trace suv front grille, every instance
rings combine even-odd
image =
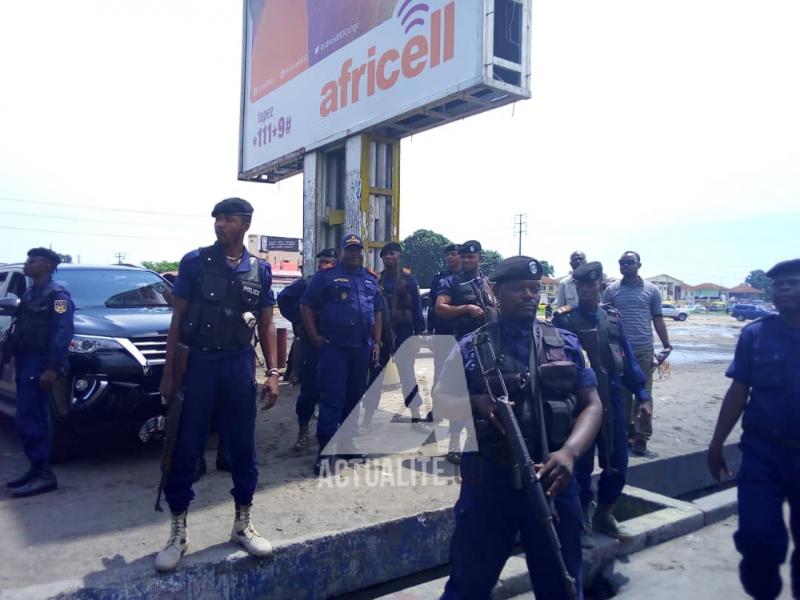
[[[136,348],[144,357],[149,364],[163,364],[165,359],[167,337],[166,333],[149,336],[143,336],[131,338],[131,341]]]

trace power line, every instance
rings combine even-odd
[[[150,227],[173,228],[196,229],[204,226],[199,224],[194,226],[189,225],[158,223],[151,223],[113,220],[89,218],[85,217],[63,216],[59,215],[44,215],[40,214],[11,211],[0,211],[0,214],[44,219],[53,219],[74,221],[79,220],[83,222],[88,222],[112,224]]]
[[[81,232],[59,230],[36,228],[15,227],[13,226],[0,225],[0,229],[23,231],[42,232],[64,234],[75,236],[83,236],[104,237],[119,238],[140,239],[157,240],[161,241],[168,240],[174,240],[174,237],[165,237],[129,235],[119,234],[112,234]]]
[[[58,206],[73,208],[82,208],[94,210],[100,210],[116,212],[124,212],[161,216],[167,216],[184,217],[208,219],[208,215],[203,215],[184,213],[177,213],[157,211],[152,211],[136,209],[128,209],[112,207],[67,203],[61,203],[49,201],[41,201],[17,198],[9,197],[0,197],[0,200],[31,204]]]

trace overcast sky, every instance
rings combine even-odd
[[[616,270],[614,262],[626,248],[641,252],[645,276],[665,272],[693,284],[710,281],[733,287],[751,270],[800,255],[800,5],[797,1],[677,0],[668,3],[645,0],[535,0],[533,19],[533,99],[406,139],[402,145],[402,237],[419,228],[431,228],[458,242],[472,237],[507,256],[515,254],[514,214],[527,213],[528,229],[522,252],[551,261],[563,275],[570,251],[580,249]],[[178,259],[185,251],[213,241],[210,208],[222,197],[241,194],[256,205],[253,233],[301,236],[302,190],[299,176],[274,185],[236,182],[241,63],[241,2],[232,0],[81,0],[0,1],[0,261],[20,260],[30,246],[47,245],[88,262],[113,262],[115,252],[126,252],[128,261]]]

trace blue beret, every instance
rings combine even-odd
[[[796,275],[800,274],[800,258],[796,259],[793,259],[780,262],[774,266],[769,271],[765,272],[767,276],[774,279],[778,277]]]
[[[458,250],[459,254],[478,253],[482,252],[482,248],[480,242],[473,240],[468,240],[459,246]]]
[[[226,214],[244,216],[251,216],[254,210],[251,204],[247,201],[241,198],[234,197],[225,199],[217,203],[214,207],[211,214],[212,217],[216,217],[220,214]]]
[[[589,283],[595,281],[603,281],[603,265],[599,262],[596,261],[592,262],[586,263],[573,270],[572,277],[575,281],[579,281],[585,283]]]
[[[356,246],[364,247],[362,239],[358,236],[354,234],[348,234],[343,237],[341,243],[341,248],[346,248],[350,246]]]
[[[528,280],[540,280],[543,275],[541,264],[534,258],[526,256],[515,256],[501,261],[489,277],[489,280],[497,283],[501,283],[509,281]]]

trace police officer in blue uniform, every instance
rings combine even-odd
[[[602,471],[597,484],[597,504],[591,487],[594,464],[595,444],[580,458],[575,468],[575,476],[579,486],[581,501],[584,511],[584,527],[587,531],[593,528],[613,536],[623,538],[629,535],[619,524],[613,514],[614,507],[622,493],[625,484],[628,462],[628,451],[625,413],[622,392],[623,385],[635,395],[639,402],[649,401],[650,397],[645,384],[645,377],[638,365],[629,342],[623,332],[620,314],[612,307],[601,304],[603,277],[603,268],[600,262],[590,262],[577,267],[572,274],[578,298],[578,306],[565,305],[559,308],[552,320],[553,325],[579,335],[581,331],[594,337],[598,355],[589,359],[600,361],[601,365],[592,365],[599,381],[598,392],[604,405],[610,413],[596,442]],[[610,447],[606,448],[607,441],[611,441]]]
[[[301,299],[301,314],[304,328],[310,341],[319,351],[317,376],[320,404],[317,432],[319,452],[313,469],[319,475],[323,463],[322,452],[346,420],[348,428],[338,439],[337,454],[345,458],[357,454],[352,439],[358,432],[357,418],[348,417],[366,391],[370,365],[379,361],[383,306],[376,275],[364,267],[363,242],[357,235],[349,234],[342,239],[340,261],[335,267],[317,272]]]
[[[69,292],[53,280],[53,274],[61,261],[58,254],[46,248],[32,248],[23,267],[24,273],[34,284],[23,292],[12,335],[4,351],[14,355],[17,394],[15,422],[17,431],[30,464],[28,471],[20,477],[6,483],[13,490],[12,497],[26,497],[57,490],[57,481],[50,467],[51,434],[49,425],[53,386],[66,365],[68,347],[74,332],[73,320],[74,308]]]
[[[429,309],[427,315],[428,332],[435,335],[452,336],[454,332],[452,320],[436,318],[436,299],[443,288],[445,279],[458,273],[461,269],[461,262],[457,244],[449,244],[443,248],[444,261],[448,271],[442,271],[435,274],[430,284],[429,301]],[[438,381],[438,377],[447,355],[437,351],[439,344],[434,344],[434,382]]]
[[[296,408],[299,430],[298,436],[294,446],[294,450],[302,450],[309,446],[309,424],[315,408],[319,401],[319,395],[316,383],[317,372],[318,350],[310,341],[303,327],[300,306],[300,300],[313,276],[299,279],[279,292],[277,302],[282,315],[291,322],[296,344],[292,352],[300,352],[299,366],[300,392],[297,399]],[[337,253],[335,247],[322,250],[316,254],[317,264],[317,271],[331,268],[336,265]]]
[[[176,568],[187,547],[186,522],[188,506],[193,498],[192,483],[194,472],[208,435],[215,403],[219,402],[219,425],[230,459],[235,515],[231,539],[253,555],[264,556],[271,552],[271,544],[254,529],[251,520],[251,506],[258,479],[255,443],[255,422],[257,407],[253,331],[257,328],[268,371],[261,395],[265,408],[271,408],[277,402],[278,382],[276,329],[273,320],[274,296],[271,289],[272,278],[269,264],[249,254],[243,243],[254,209],[244,198],[228,198],[216,204],[212,212],[217,240],[215,244],[190,252],[183,257],[173,291],[174,307],[168,338],[161,393],[168,398],[174,393],[173,367],[176,345],[180,340],[190,347],[188,363],[184,378],[184,399],[172,465],[165,484],[165,496],[172,513],[171,531],[167,546],[156,556],[155,567],[161,572]]]
[[[422,401],[418,394],[413,357],[410,351],[396,355],[397,351],[409,337],[423,335],[425,328],[421,299],[417,281],[408,269],[401,268],[400,264],[402,249],[398,242],[389,242],[383,246],[379,254],[385,266],[378,279],[385,307],[383,325],[383,341],[379,363],[373,367],[370,381],[375,380],[394,355],[401,384],[405,405],[411,409],[412,421],[419,421]],[[372,419],[372,414],[378,406],[365,406],[364,424],[368,426]]]
[[[553,498],[558,517],[557,528],[565,564],[581,590],[581,508],[573,472],[576,461],[591,446],[602,420],[602,405],[595,389],[596,381],[592,368],[585,367],[580,346],[574,335],[535,318],[540,296],[541,264],[531,257],[517,256],[502,261],[490,277],[499,303],[499,319],[463,337],[459,343],[460,353],[455,352],[449,357],[437,387],[453,385],[452,370],[459,367],[454,361],[462,361],[474,419],[479,453],[465,452],[461,464],[462,488],[455,509],[455,530],[450,547],[451,571],[443,599],[488,599],[520,533],[534,592],[538,599],[564,598],[566,594],[555,557],[524,490],[517,484],[507,441],[485,386],[476,357],[475,344],[491,342],[531,457],[540,465],[539,474],[546,493]]]
[[[791,511],[790,524],[794,545],[791,561],[792,595],[800,599],[800,438],[800,258],[779,263],[767,272],[773,283],[773,301],[780,314],[759,319],[742,329],[733,360],[726,373],[732,382],[724,398],[708,454],[708,466],[713,477],[719,480],[723,472],[730,474],[723,456],[723,447],[725,440],[743,412],[741,444],[742,460],[737,478],[739,527],[734,536],[735,545],[741,556],[740,579],[745,591],[756,599],[775,599],[780,595],[782,584],[779,568],[786,558],[788,537],[783,515],[784,502],[788,500]]]

